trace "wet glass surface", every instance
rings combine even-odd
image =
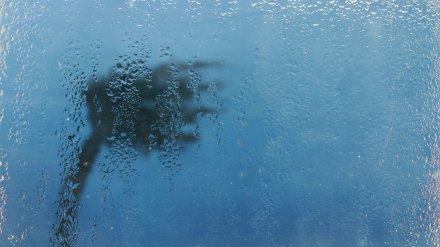
[[[302,0],[274,1],[199,1],[195,0],[119,1],[0,0],[0,246],[440,246],[440,142],[438,133],[440,125],[439,35],[440,5],[437,1],[349,0],[314,1]]]

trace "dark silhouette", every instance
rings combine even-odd
[[[144,154],[148,154],[153,147],[159,149],[163,146],[165,141],[177,141],[180,145],[196,141],[198,137],[191,133],[185,133],[180,129],[184,125],[193,124],[200,114],[215,113],[214,108],[197,105],[200,91],[204,91],[208,88],[208,84],[201,84],[194,80],[201,77],[193,70],[218,64],[198,61],[192,64],[161,64],[149,73],[133,76],[132,74],[118,73],[117,69],[130,70],[129,65],[118,64],[109,76],[95,80],[91,80],[85,93],[89,120],[93,128],[92,133],[84,143],[79,159],[78,172],[72,175],[71,181],[78,185],[74,191],[75,195],[80,196],[92,167],[103,144],[110,145],[116,141],[123,139],[129,144],[139,148]]]
[[[51,240],[52,246],[71,246],[76,244],[77,215],[80,199],[88,178],[103,145],[125,145],[133,147],[147,155],[153,150],[166,151],[169,145],[183,148],[187,144],[197,141],[199,135],[192,133],[188,133],[183,130],[185,125],[192,125],[196,123],[198,117],[207,113],[216,114],[216,109],[202,105],[201,94],[209,88],[209,84],[201,82],[201,76],[197,71],[203,68],[221,65],[216,62],[197,61],[193,63],[167,63],[161,64],[153,69],[149,69],[138,61],[130,63],[118,64],[105,76],[91,79],[88,83],[88,87],[84,92],[88,114],[88,121],[92,127],[91,134],[85,140],[79,153],[79,163],[75,170],[68,173],[63,180],[63,187],[60,193],[58,218],[58,222],[54,227],[54,236]]]

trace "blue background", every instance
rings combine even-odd
[[[0,246],[48,246],[56,221],[57,203],[63,170],[71,164],[76,149],[90,133],[84,104],[78,92],[90,76],[104,74],[125,56],[130,59],[143,58],[152,67],[168,61],[221,61],[222,65],[202,71],[202,81],[222,84],[219,89],[203,94],[205,103],[221,108],[218,118],[201,118],[199,124],[201,140],[185,148],[179,158],[181,170],[172,175],[161,163],[157,151],[148,157],[122,153],[135,160],[126,167],[110,148],[102,149],[79,209],[76,246],[436,246],[440,240],[439,206],[440,178],[438,138],[440,102],[439,41],[440,5],[433,1],[307,1],[183,1],[173,0],[151,1],[27,1],[16,0],[0,2],[0,214]],[[107,174],[102,171],[111,164],[118,164],[118,171]]]

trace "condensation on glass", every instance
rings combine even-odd
[[[440,246],[440,151],[438,134],[440,123],[439,39],[440,5],[437,1],[419,0],[410,1],[376,0],[319,1],[297,0],[281,1],[159,0],[102,1],[0,0],[0,246]]]

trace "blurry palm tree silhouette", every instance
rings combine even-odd
[[[212,107],[204,106],[200,94],[209,89],[209,84],[202,82],[199,70],[206,67],[217,66],[221,64],[217,62],[196,61],[192,63],[163,63],[152,69],[140,66],[138,60],[130,63],[116,64],[106,76],[91,79],[88,83],[88,88],[84,92],[88,114],[88,120],[92,128],[91,133],[83,143],[79,156],[79,161],[75,170],[68,174],[64,180],[58,204],[57,221],[51,241],[51,246],[74,246],[77,238],[77,213],[81,197],[93,167],[103,145],[111,146],[116,144],[134,147],[142,153],[148,155],[152,150],[166,151],[170,146],[180,148],[199,139],[198,133],[188,133],[183,130],[183,126],[195,124],[200,116],[207,114],[216,114],[217,110]]]

